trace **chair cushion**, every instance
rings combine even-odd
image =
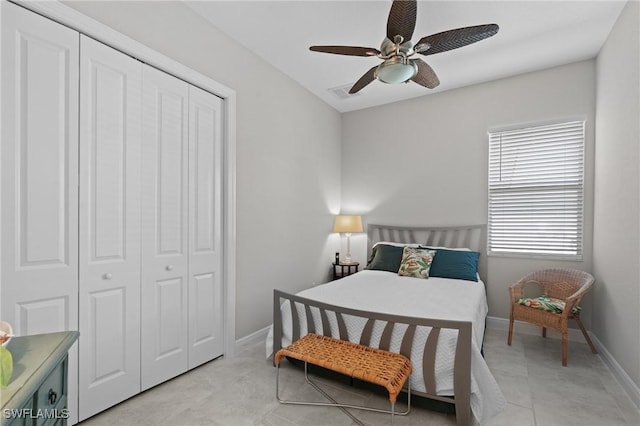
[[[565,307],[565,302],[560,299],[550,297],[546,295],[542,295],[535,298],[522,298],[516,301],[518,304],[526,306],[533,308],[542,310],[553,313],[562,313]],[[579,306],[575,306],[572,310],[572,313],[576,313],[580,312],[581,308]]]

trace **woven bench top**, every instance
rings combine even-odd
[[[282,357],[289,357],[323,367],[333,371],[385,387],[388,391],[390,401],[395,402],[398,395],[412,370],[410,361],[403,355],[369,347],[362,345],[314,334],[307,335],[277,352],[274,359],[276,365],[278,365]]]

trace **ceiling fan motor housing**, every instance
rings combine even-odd
[[[379,57],[386,59],[393,56],[400,55],[409,57],[415,53],[412,42],[410,40],[405,42],[396,43],[389,39],[385,37],[381,45]],[[399,40],[402,40],[401,36]]]

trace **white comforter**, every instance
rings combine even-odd
[[[356,274],[300,292],[299,296],[343,307],[390,314],[446,320],[469,321],[473,322],[471,388],[471,409],[477,421],[482,423],[499,413],[505,405],[505,399],[480,352],[484,331],[486,314],[488,310],[484,285],[481,281],[475,282],[432,277],[428,279],[401,277],[391,272],[365,270]],[[453,370],[456,334],[455,330],[442,330],[439,338],[436,355],[436,387],[438,395],[453,395]],[[411,357],[413,371],[411,377],[412,389],[425,392],[422,367],[422,353],[430,328],[420,327],[416,330]],[[351,316],[344,316],[350,339],[357,343],[366,320]],[[283,330],[282,347],[291,344],[291,316],[289,303],[282,306]],[[392,335],[390,351],[399,352],[402,336],[407,326],[396,326]],[[377,347],[384,328],[376,322],[372,335],[370,346]],[[307,333],[304,309],[298,306],[298,312],[302,329],[301,336]],[[272,330],[265,343],[267,357],[273,353]],[[311,310],[318,333],[322,329],[318,310]],[[334,316],[329,316],[333,336],[338,337],[338,327]]]

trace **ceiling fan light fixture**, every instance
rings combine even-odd
[[[418,70],[417,66],[411,62],[407,62],[401,57],[394,57],[382,63],[377,69],[376,74],[376,78],[385,83],[392,84],[405,83],[416,75]]]

